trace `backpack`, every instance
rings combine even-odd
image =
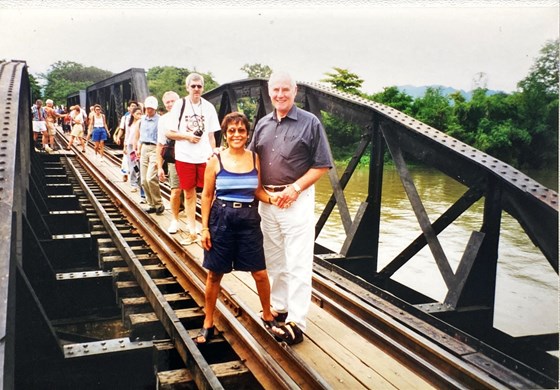
[[[174,151],[175,144],[175,140],[167,139],[167,143],[162,146],[161,155],[165,163],[175,163],[175,149]],[[177,130],[179,130],[181,120],[185,107],[185,98],[183,98],[179,118]]]

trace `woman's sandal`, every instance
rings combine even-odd
[[[292,345],[297,344],[303,341],[303,332],[294,322],[290,322],[282,326],[272,329],[272,332],[276,338],[287,343],[288,345]]]
[[[209,328],[201,328],[199,332],[195,338],[193,339],[195,343],[201,345],[206,344],[211,340],[214,335],[215,327],[213,326]],[[204,341],[198,341],[200,338],[204,338]]]

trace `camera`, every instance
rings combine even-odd
[[[198,137],[201,137],[203,134],[203,130],[198,129],[194,131],[193,134]]]

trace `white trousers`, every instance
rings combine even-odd
[[[287,322],[294,321],[304,332],[306,328],[306,318],[311,302],[311,289],[315,225],[314,209],[315,199],[315,190],[313,185],[300,194],[297,200],[288,209],[281,209],[276,206],[261,202],[259,210],[262,219],[261,226],[264,238],[264,247],[267,269],[271,284],[271,304],[274,310],[280,312],[288,312]]]

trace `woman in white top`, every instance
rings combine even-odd
[[[109,132],[106,122],[105,115],[101,111],[101,107],[98,103],[93,106],[94,112],[90,119],[88,131],[88,137],[92,139],[94,143],[94,149],[96,154],[99,152],[102,162],[104,157],[104,144],[107,139]]]
[[[128,156],[129,167],[130,183],[132,188],[131,192],[137,192],[140,187],[141,192],[141,197],[143,197],[143,192],[140,183],[139,159],[134,149],[134,142],[136,133],[139,131],[140,120],[142,116],[142,110],[139,106],[133,109],[130,115],[124,119],[128,121],[124,141],[124,151],[126,156]]]

